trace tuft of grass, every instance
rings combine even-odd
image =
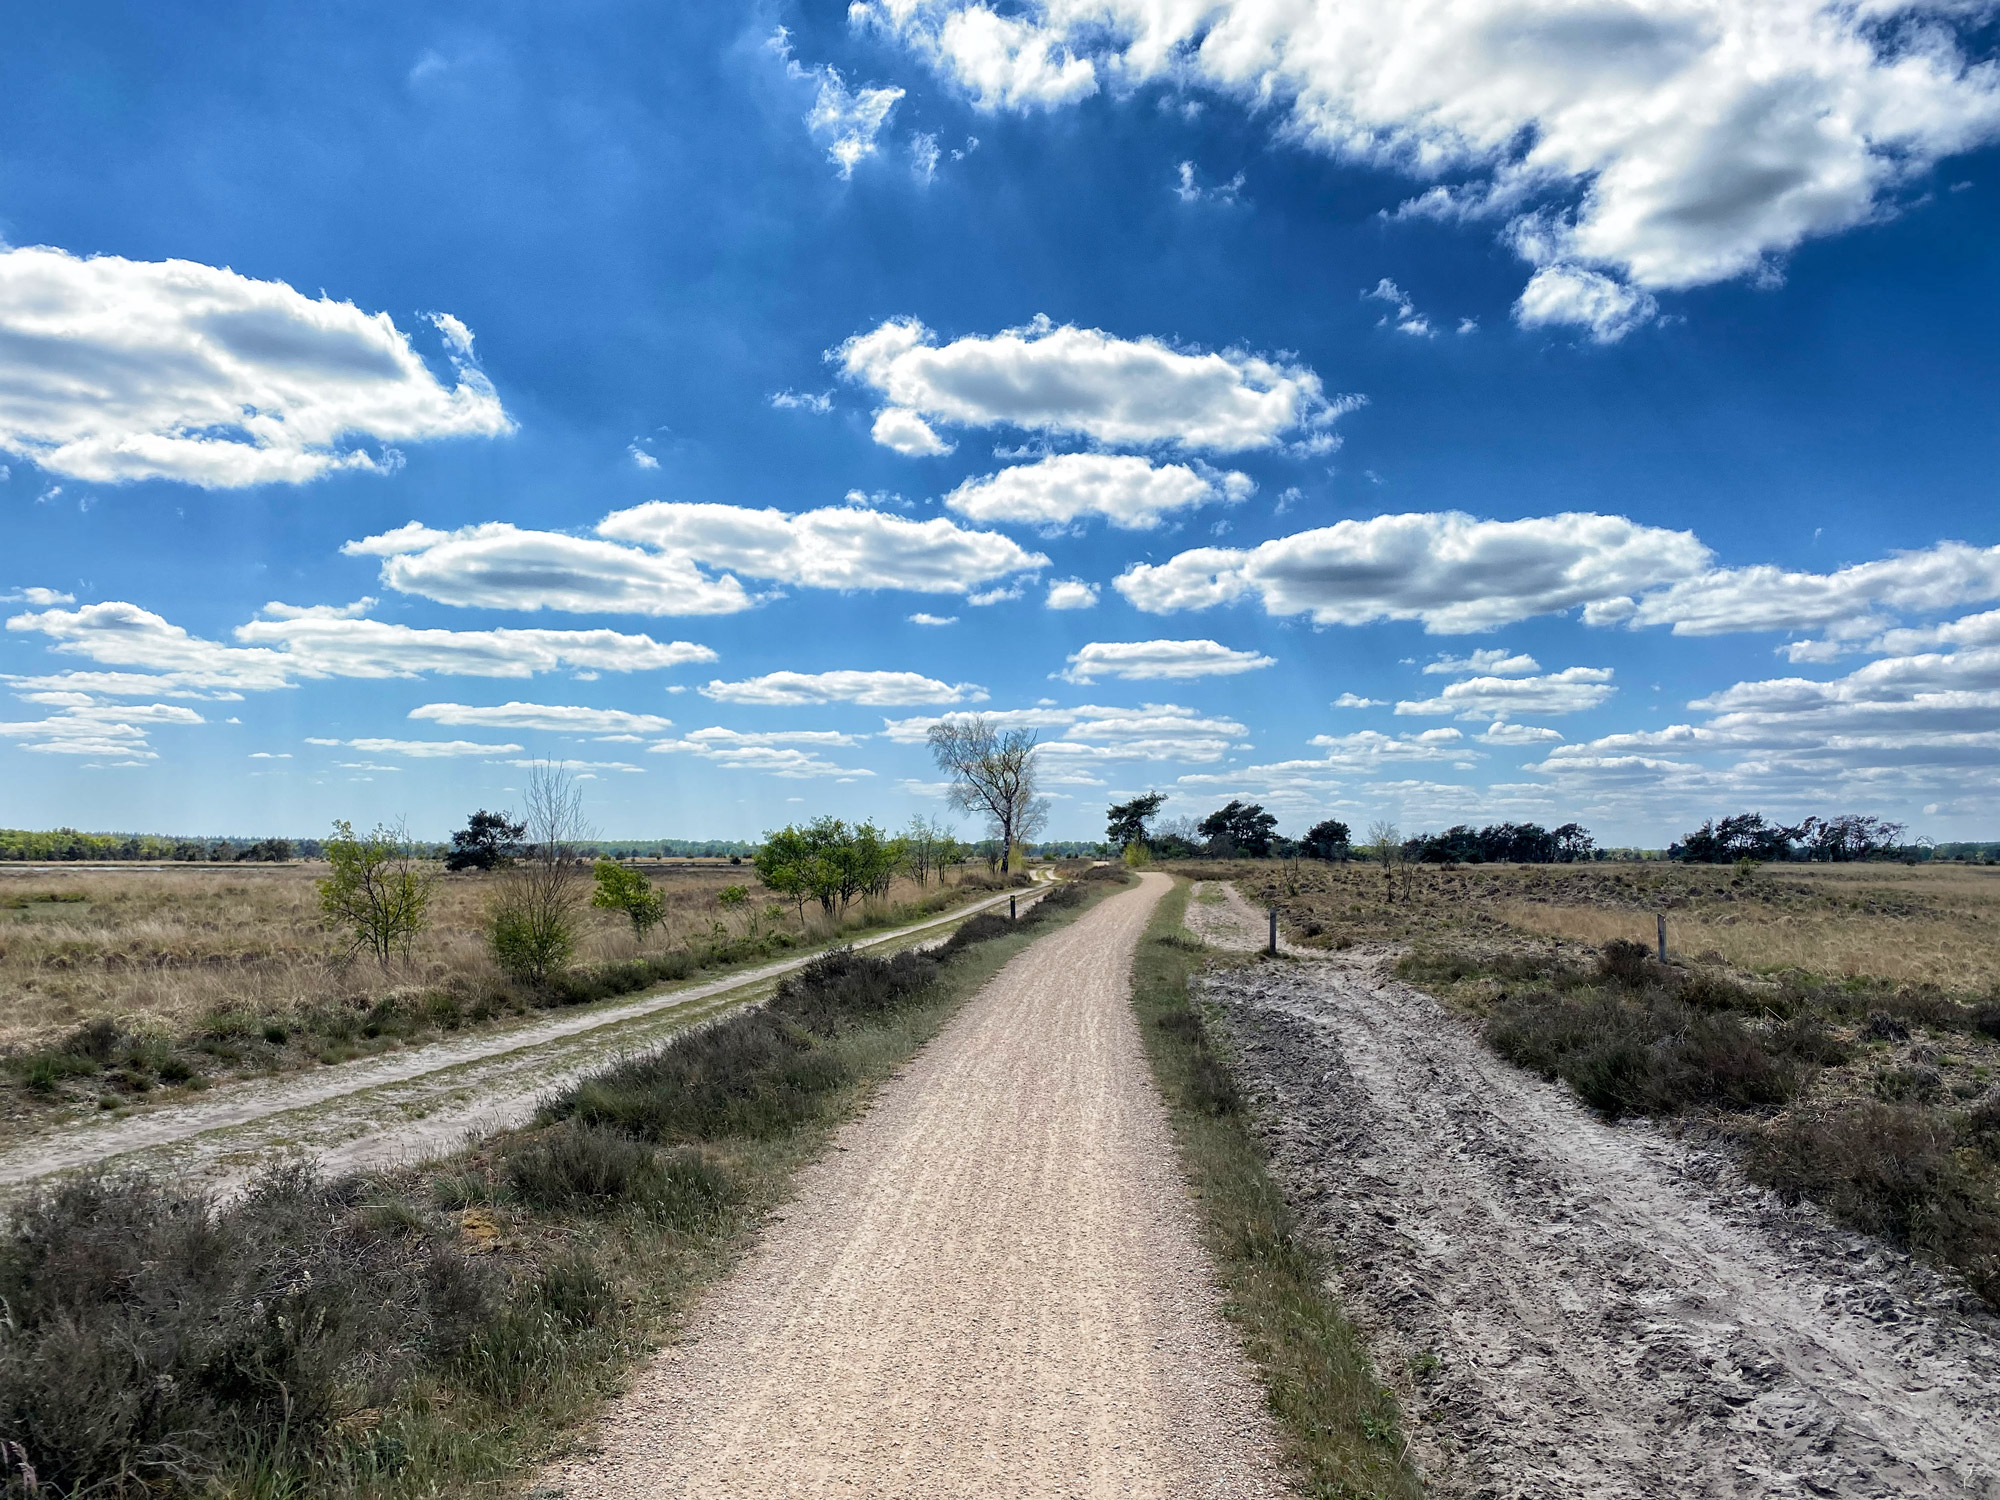
[[[1133,1002],[1157,1083],[1169,1107],[1185,1173],[1201,1205],[1203,1234],[1228,1298],[1225,1311],[1240,1329],[1308,1494],[1319,1500],[1419,1500],[1422,1483],[1406,1459],[1399,1403],[1376,1375],[1364,1343],[1331,1294],[1327,1253],[1302,1232],[1271,1173],[1253,1118],[1230,1069],[1225,1044],[1190,999],[1190,982],[1205,966],[1204,948],[1179,936],[1189,887],[1179,880],[1150,923],[1134,963]]]

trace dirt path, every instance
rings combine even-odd
[[[1130,954],[1167,881],[1155,874],[1022,953],[974,998],[813,1169],[749,1263],[710,1298],[689,1337],[648,1369],[598,1433],[601,1449],[549,1478],[577,1500],[795,1496],[918,1497],[1209,1496],[1239,1500],[1279,1495],[1261,1397],[1216,1310],[1216,1297],[1128,1001]]]
[[[1275,1164],[1310,1226],[1338,1250],[1343,1294],[1406,1402],[1415,1451],[1438,1496],[1691,1497],[1733,1496],[2000,1497],[2000,1321],[1930,1272],[1803,1209],[1787,1210],[1735,1177],[1727,1156],[1643,1124],[1606,1125],[1566,1092],[1502,1063],[1434,999],[1388,978],[1382,958],[1356,954],[1215,976],[1206,992],[1222,1004],[1254,1088],[1271,1114]]]
[[[569,1010],[540,1020],[304,1073],[223,1085],[183,1103],[152,1107],[124,1117],[67,1124],[0,1149],[0,1189],[16,1188],[54,1174],[100,1163],[147,1165],[225,1187],[277,1150],[311,1154],[335,1172],[429,1157],[456,1148],[469,1136],[520,1124],[531,1117],[540,1099],[622,1051],[638,1049],[768,992],[780,977],[811,961],[818,950],[706,982],[680,985],[633,999]],[[858,947],[900,946],[1008,900],[1002,895],[859,941]]]

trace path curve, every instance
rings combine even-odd
[[[219,1185],[231,1184],[276,1149],[310,1154],[331,1172],[352,1171],[418,1159],[456,1148],[472,1137],[529,1120],[541,1099],[619,1052],[641,1048],[755,996],[824,952],[818,949],[708,981],[671,986],[634,999],[582,1007],[511,1027],[423,1045],[304,1073],[227,1083],[184,1102],[147,1108],[121,1118],[73,1123],[11,1143],[0,1154],[0,1189],[15,1188],[64,1172],[101,1164],[148,1165]],[[898,944],[1019,897],[1025,907],[1044,892],[1006,892],[915,923],[854,941],[862,949]]]
[[[839,1138],[743,1268],[708,1298],[687,1339],[654,1361],[601,1427],[597,1450],[549,1477],[575,1500],[652,1500],[656,1497],[1192,1496],[1253,1500],[1284,1494],[1261,1394],[1226,1326],[1128,999],[1131,954],[1168,881],[1151,874],[1013,959]]]

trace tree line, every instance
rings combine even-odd
[[[1913,846],[1904,844],[1905,824],[1862,815],[1810,816],[1794,826],[1767,820],[1760,813],[1746,813],[1710,820],[1669,847],[1668,858],[1684,862],[1718,864],[1748,860],[1765,861],[1853,862],[1908,856],[1919,849],[1926,857],[1932,852],[1928,840]]]

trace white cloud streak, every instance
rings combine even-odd
[[[506,730],[526,730],[597,736],[659,733],[671,727],[671,720],[657,715],[571,705],[550,705],[512,701],[496,706],[476,706],[453,703],[430,703],[412,709],[408,718],[451,726]]]
[[[782,670],[738,682],[712,681],[700,689],[702,695],[717,701],[760,706],[794,706],[841,703],[869,706],[900,706],[936,703],[951,704],[983,701],[988,693],[974,683],[951,684],[906,671],[837,670],[813,674]]]
[[[1067,658],[1068,666],[1059,675],[1062,680],[1086,685],[1102,678],[1125,680],[1184,680],[1215,676],[1232,676],[1273,666],[1276,659],[1253,651],[1230,649],[1210,639],[1110,643],[1090,642]]]

